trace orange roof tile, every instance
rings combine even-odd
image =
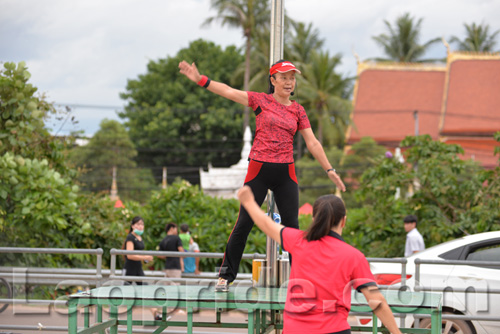
[[[299,215],[301,215],[312,214],[313,210],[313,209],[312,205],[306,202],[306,203],[299,208]]]
[[[458,135],[483,135],[490,136],[495,132],[500,130],[500,57],[492,57],[481,59],[459,59],[451,62],[449,67],[448,92],[445,108],[445,113],[441,135],[447,135],[453,134]]]
[[[438,139],[438,128],[444,90],[445,68],[438,68],[434,67],[430,69],[409,66],[405,67],[398,67],[391,69],[381,67],[366,69],[359,74],[356,94],[354,98],[353,120],[354,125],[350,132],[348,143],[353,143],[365,136],[373,137],[380,144],[391,144],[396,145],[408,135],[415,135],[415,126],[414,111],[419,110],[419,134],[429,134],[433,139]]]

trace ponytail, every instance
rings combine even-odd
[[[318,240],[327,235],[332,228],[338,226],[343,218],[346,214],[345,206],[342,199],[334,195],[325,195],[318,198],[313,205],[313,220],[305,234],[305,239],[308,241]]]

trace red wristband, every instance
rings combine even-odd
[[[197,84],[202,87],[204,87],[208,80],[207,76],[203,75],[202,75],[200,80]]]

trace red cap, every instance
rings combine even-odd
[[[301,73],[291,62],[287,61],[283,61],[274,65],[270,68],[270,75],[272,75],[278,72],[283,73],[290,71],[295,71],[301,74]]]

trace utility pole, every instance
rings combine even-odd
[[[419,134],[419,121],[418,110],[414,110],[413,115],[415,122],[415,136],[418,136]]]
[[[418,110],[414,110],[413,114],[415,122],[415,136],[419,136],[419,119]],[[415,178],[413,182],[413,188],[410,192],[412,196],[414,192],[414,191],[418,191],[420,188],[420,184],[418,180],[418,178]],[[415,162],[414,165],[414,172],[417,173],[418,171],[418,162]]]
[[[270,46],[270,66],[277,61],[283,58],[284,13],[284,0],[271,0]],[[266,287],[276,287],[278,284],[278,263],[277,258],[278,254],[277,249],[278,245],[274,240],[267,236],[266,243]],[[269,189],[267,196],[268,210],[268,215],[272,218],[274,213],[278,211],[276,207],[273,193]]]

